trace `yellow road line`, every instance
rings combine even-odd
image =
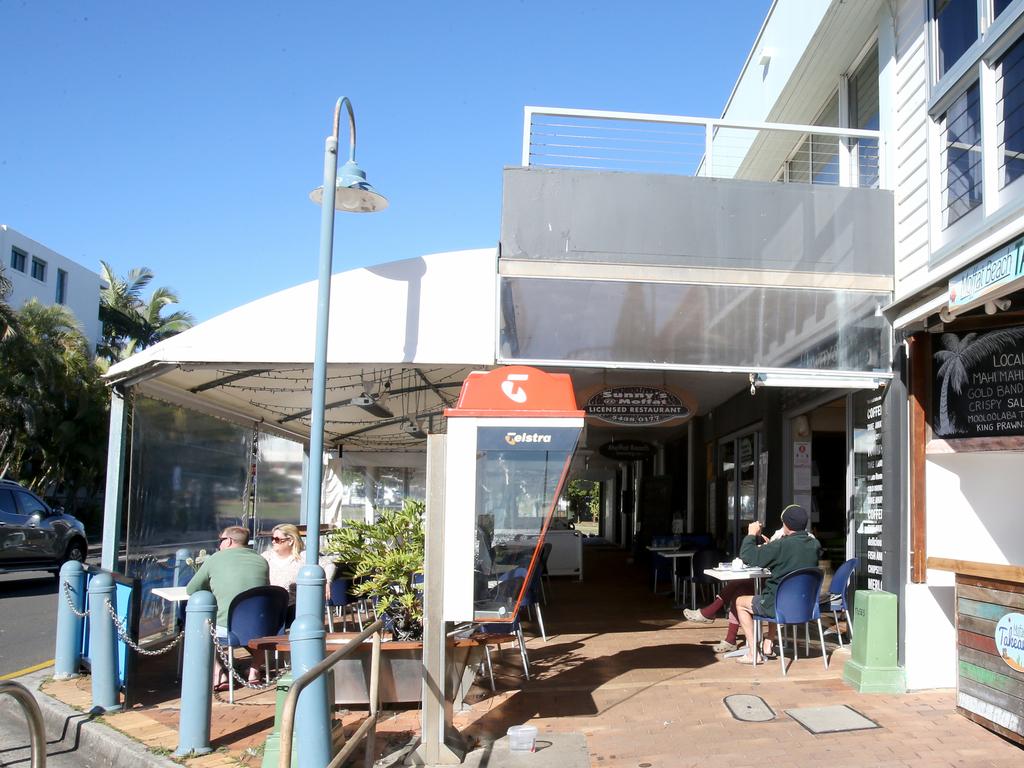
[[[53,659],[28,667],[22,669],[8,674],[0,675],[0,680],[4,680],[11,679],[32,673],[51,666],[54,664],[54,660]]]

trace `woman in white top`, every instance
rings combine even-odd
[[[289,590],[289,605],[294,605],[296,597],[296,582],[299,570],[306,563],[302,554],[305,548],[304,542],[298,528],[292,524],[279,524],[273,528],[271,536],[271,547],[262,553],[269,565],[269,583],[274,586],[279,586]],[[329,586],[334,576],[335,564],[324,558],[320,558],[320,565],[324,568],[326,576],[326,592],[329,597]]]

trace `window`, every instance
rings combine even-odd
[[[943,206],[943,226],[947,227],[982,203],[982,177],[979,84],[975,83],[955,100],[941,120],[944,140],[940,165],[943,175],[940,195]]]
[[[16,247],[12,247],[11,252],[11,267],[16,270],[23,273],[26,271],[27,254]]]
[[[993,5],[993,18],[997,18],[1009,5],[1013,0],[994,0]]]
[[[977,0],[934,0],[934,15],[937,31],[937,52],[938,74],[940,78],[947,73],[978,37],[978,11]]]
[[[66,271],[62,269],[57,269],[56,292],[55,301],[60,304],[65,304],[66,302],[67,287],[68,275]]]
[[[995,67],[997,103],[996,110],[999,174],[1000,189],[1024,174],[1024,39],[1017,41],[997,62]]]
[[[866,56],[849,81],[850,127],[865,130],[879,130],[878,50],[876,45]],[[877,139],[858,139],[853,144],[852,148],[855,165],[854,178],[857,186],[877,188],[879,183],[879,145]]]
[[[14,495],[17,501],[21,514],[31,517],[33,515],[39,515],[45,517],[48,511],[46,506],[37,498],[32,494],[22,491],[13,491]]]
[[[803,141],[788,162],[788,181],[797,182],[831,185],[839,185],[838,136],[812,134]],[[823,111],[813,124],[833,127],[838,126],[838,94],[834,93]]]
[[[45,282],[46,278],[46,271],[47,263],[44,261],[36,257],[32,257],[31,276],[40,281]]]

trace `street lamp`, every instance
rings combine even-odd
[[[321,206],[321,226],[316,323],[316,341],[312,385],[312,402],[308,470],[305,490],[307,538],[306,560],[297,577],[296,602],[296,618],[291,631],[294,670],[297,677],[324,658],[325,573],[318,563],[322,481],[323,441],[325,414],[326,364],[331,286],[335,210],[351,212],[376,212],[387,207],[388,201],[373,189],[355,160],[356,132],[352,105],[347,97],[336,102],[332,134],[325,140],[324,185],[310,193],[310,199]],[[301,766],[324,766],[330,761],[330,726],[325,679],[321,677],[304,691],[298,703],[299,740],[303,744],[299,757]],[[350,148],[349,158],[338,174],[337,161],[341,107],[348,108]]]

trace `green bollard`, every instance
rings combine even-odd
[[[267,738],[265,743],[261,768],[277,768],[280,756],[280,725],[284,704],[292,682],[292,676],[289,672],[279,678],[276,688],[276,705],[273,729]],[[297,765],[297,740],[293,739],[290,765]]]
[[[897,663],[898,624],[897,595],[876,590],[856,590],[853,613],[853,630],[851,644],[851,657],[844,667],[843,680],[861,693],[904,693],[906,688],[904,671]]]

